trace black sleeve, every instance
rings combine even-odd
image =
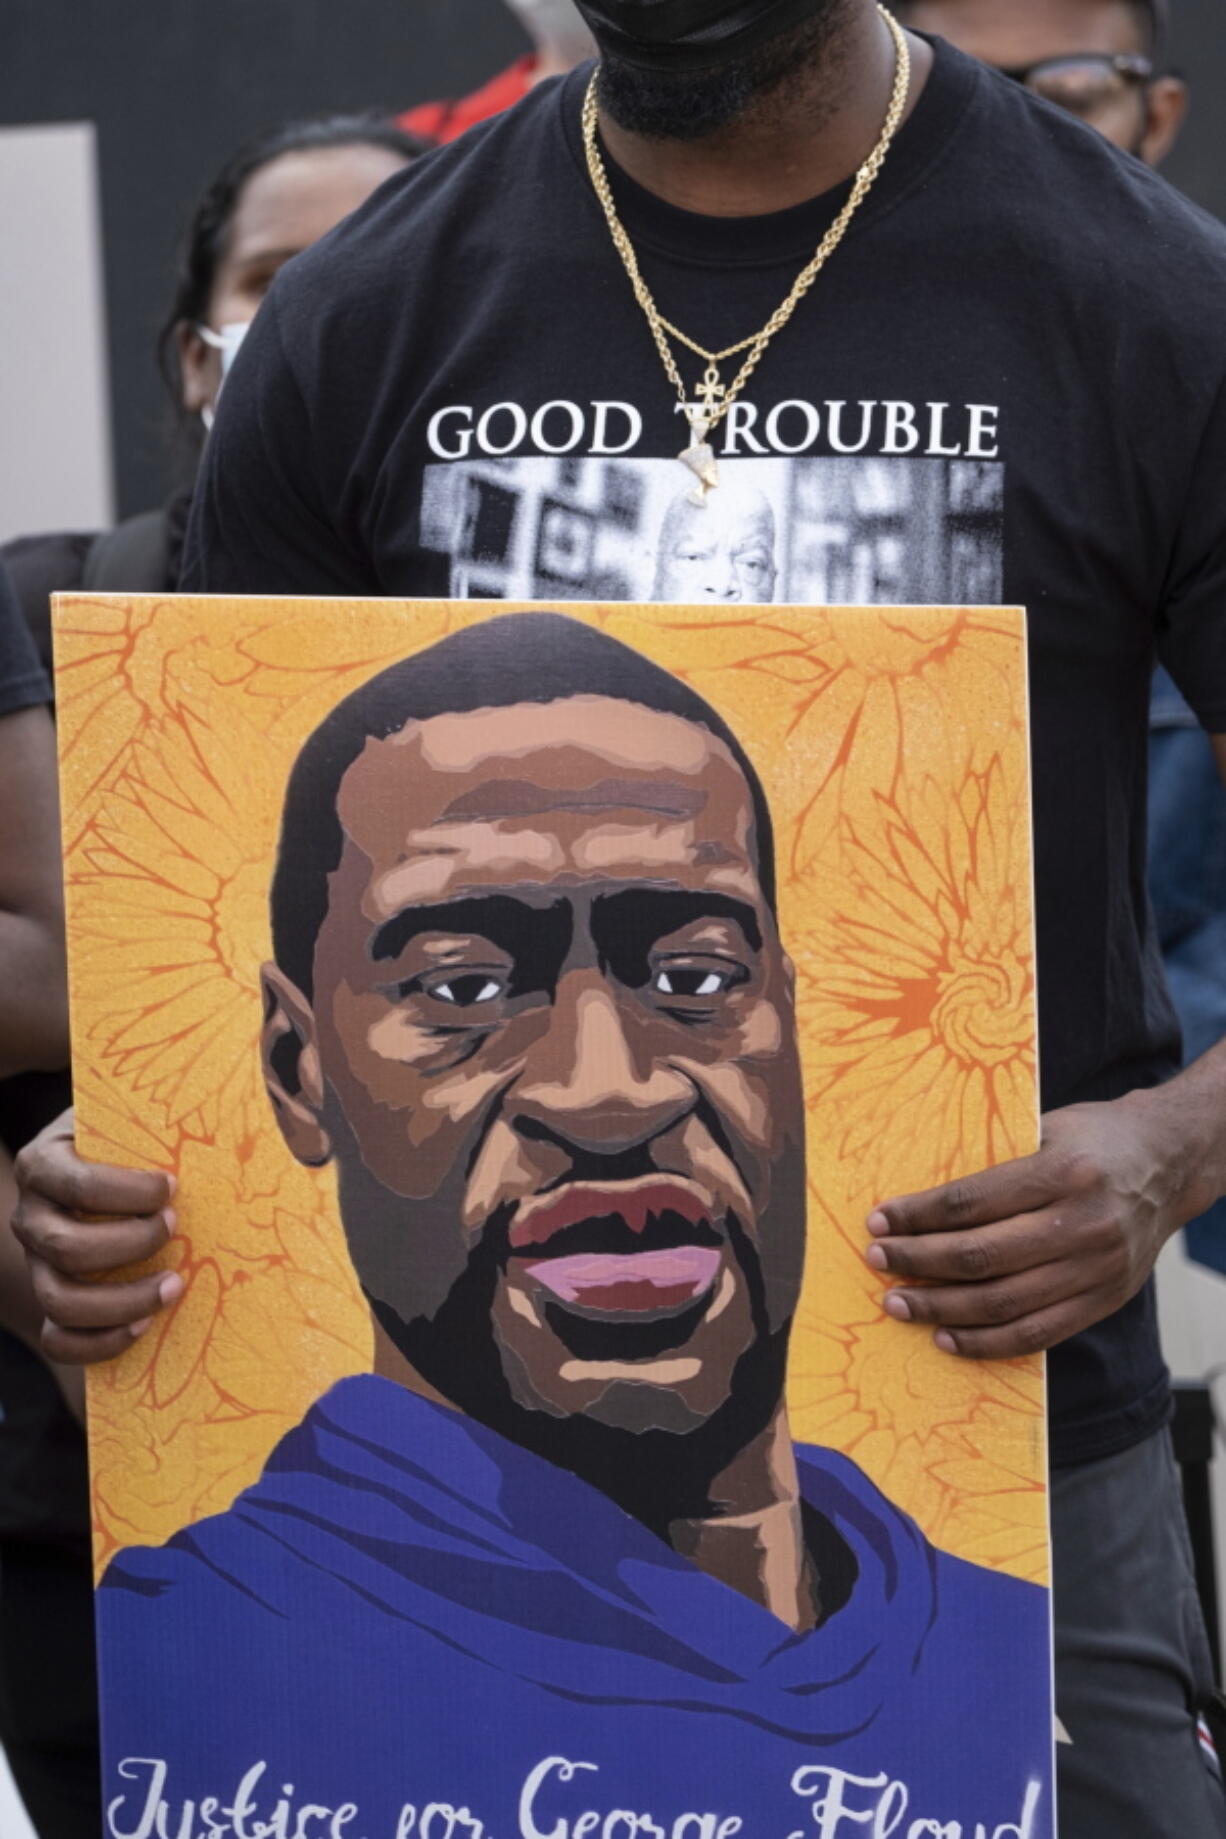
[[[207,442],[186,542],[180,591],[225,594],[369,595],[380,592],[367,559],[339,533],[339,506],[327,503],[314,461],[316,439],[326,437],[326,408],[298,379],[284,344],[275,291],[264,303],[227,380],[214,427]]]
[[[53,593],[75,591],[81,587],[86,560],[100,532],[63,531],[19,537],[0,545],[0,562],[6,571],[45,670],[50,676],[53,666],[50,602]]]
[[[0,717],[29,707],[48,704],[51,700],[50,682],[41,665],[32,639],[4,569],[0,565]]]
[[[1187,488],[1184,510],[1175,544],[1159,631],[1159,655],[1204,727],[1211,733],[1226,733],[1226,387],[1222,386],[1200,444]]]

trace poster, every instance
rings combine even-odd
[[[89,1157],[174,1171],[179,1228],[164,1260],[187,1280],[185,1299],[121,1360],[90,1375],[107,1827],[110,1839],[1043,1839],[1053,1832],[1043,1365],[959,1363],[883,1312],[864,1222],[875,1203],[1031,1150],[1037,1133],[1024,617],[1017,609],[295,601],[72,597],[56,613],[79,1139]]]

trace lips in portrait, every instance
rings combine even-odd
[[[505,1377],[520,1403],[553,1415],[577,1413],[622,1429],[682,1429],[710,1418],[730,1398],[737,1361],[769,1333],[753,1204],[734,1167],[711,1146],[696,1161],[706,1174],[654,1171],[622,1179],[563,1178],[502,1208],[488,1224],[475,1257],[493,1266],[490,1311]]]
[[[632,1360],[651,1357],[686,1344],[700,1323],[726,1304],[735,1275],[729,1268],[728,1208],[693,1181],[679,1176],[652,1175],[626,1182],[568,1182],[517,1205],[507,1233],[506,1280],[577,1357]]]

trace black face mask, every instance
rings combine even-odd
[[[830,4],[828,0],[575,0],[603,54],[642,69],[672,73],[709,70],[742,57],[767,40],[795,26]]]

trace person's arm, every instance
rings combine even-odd
[[[0,566],[0,784],[5,792],[0,802],[0,1076],[64,1067],[69,1053],[67,996],[54,730],[46,705],[51,691],[5,573]],[[38,1342],[42,1316],[23,1257],[7,1222],[16,1198],[13,1166],[0,1150],[0,1325],[33,1347]],[[79,1395],[69,1400],[79,1409]]]
[[[1219,772],[1226,786],[1226,734],[1213,734],[1211,739],[1217,761]]]

